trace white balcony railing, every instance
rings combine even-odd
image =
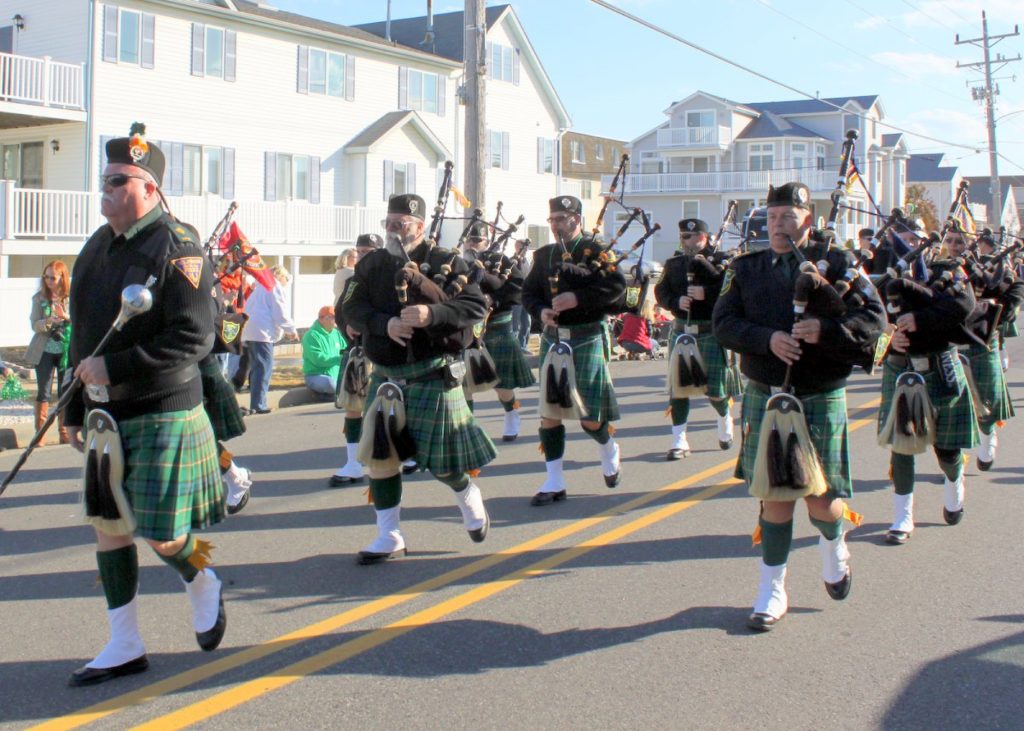
[[[657,131],[657,147],[708,147],[719,146],[725,148],[732,140],[731,129],[726,126],[708,126],[704,127],[668,127]]]
[[[48,57],[39,58],[5,53],[0,53],[0,100],[80,110],[84,109],[84,66],[54,61]]]
[[[278,202],[240,201],[235,221],[253,243],[329,245],[354,242],[360,233],[378,230],[386,212],[386,206],[343,206],[315,205],[300,201]],[[15,188],[8,182],[0,181],[0,233],[4,239],[85,239],[106,220],[100,215],[100,193]],[[196,227],[202,236],[208,235],[224,215],[229,204],[218,196],[170,197],[168,203],[176,216]]]
[[[787,182],[798,181],[805,183],[813,191],[831,190],[835,184],[835,175],[820,171],[809,171],[801,172],[787,170],[783,171],[679,173],[633,173],[626,176],[625,187],[626,193],[716,193],[750,191],[766,191],[769,184],[779,185]],[[611,182],[612,176],[603,176],[602,187],[606,191]]]

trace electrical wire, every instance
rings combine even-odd
[[[906,5],[916,12],[952,31],[956,32],[956,28],[950,26],[938,18],[927,13],[907,0],[900,0]],[[967,21],[961,17],[962,20]]]
[[[860,114],[843,108],[837,105],[730,59],[684,38],[653,23],[620,8],[604,0],[589,0],[593,3],[662,35],[733,67],[806,98],[863,120],[875,122],[882,127],[947,146],[979,152],[978,148],[930,136]]]

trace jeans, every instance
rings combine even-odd
[[[335,380],[325,374],[308,374],[304,376],[305,386],[319,396],[334,398],[336,384]]]
[[[531,327],[531,318],[529,313],[523,305],[514,305],[512,309],[512,328],[516,338],[521,348],[526,348],[528,345]]]
[[[249,355],[250,365],[249,379],[250,387],[250,410],[255,411],[268,411],[267,396],[269,390],[273,366],[273,352],[274,344],[269,342],[246,341],[246,351]]]
[[[35,369],[38,389],[36,399],[39,403],[49,402],[51,397],[53,376],[56,372],[58,388],[58,399],[63,393],[63,377],[66,369],[60,369],[59,364],[62,358],[62,354],[57,353],[43,352],[40,360]]]

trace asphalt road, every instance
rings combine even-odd
[[[171,571],[141,548],[141,629],[152,664],[148,672],[90,689],[67,688],[67,675],[101,649],[107,633],[90,532],[77,518],[79,457],[66,447],[40,449],[0,501],[0,727],[132,727],[411,729],[692,729],[955,729],[1024,728],[1024,568],[1020,559],[1024,427],[1019,419],[1005,425],[996,466],[985,474],[968,465],[966,519],[955,528],[943,524],[940,472],[932,455],[919,458],[917,528],[907,546],[891,547],[881,541],[892,515],[887,453],[874,444],[879,377],[857,376],[849,388],[856,509],[865,523],[850,534],[855,585],[847,602],[829,600],[821,583],[816,533],[799,509],[789,570],[790,612],[773,633],[753,636],[744,626],[756,589],[759,551],[750,545],[758,506],[731,477],[736,451],[718,450],[711,408],[697,401],[690,422],[691,458],[664,462],[670,428],[664,413],[663,362],[612,364],[624,416],[617,429],[624,456],[623,485],[612,491],[603,486],[596,447],[575,425],[569,427],[566,461],[570,499],[541,509],[527,505],[544,476],[536,438],[536,389],[523,393],[524,433],[479,478],[493,521],[486,543],[470,543],[448,488],[421,475],[407,481],[402,517],[409,557],[373,567],[356,566],[354,556],[375,534],[363,488],[327,489],[327,478],[342,462],[341,415],[328,405],[296,408],[248,419],[250,432],[231,444],[257,481],[247,509],[204,534],[215,543],[216,570],[227,583],[229,630],[219,651],[203,654],[195,645],[185,593]],[[501,434],[501,409],[490,395],[478,402],[477,413],[493,438]],[[1024,348],[1017,339],[1010,346],[1012,392],[1024,394]],[[0,474],[6,474],[18,454],[0,453]]]

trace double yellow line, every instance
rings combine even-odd
[[[698,492],[691,497],[668,505],[530,565],[303,660],[227,690],[136,727],[140,729],[180,729],[224,712],[386,643],[413,630],[498,594],[518,584],[677,514],[715,496],[740,482],[735,479],[728,479]],[[101,703],[33,727],[37,729],[72,729],[189,686],[289,648],[304,641],[324,636],[336,630],[394,607],[577,533],[641,507],[660,498],[721,474],[733,466],[736,460],[730,459],[686,478],[637,497],[616,507],[475,561],[399,592],[386,596],[261,644]],[[873,417],[850,421],[850,433],[874,421]],[[875,399],[857,410],[861,412],[877,407],[879,400]]]

